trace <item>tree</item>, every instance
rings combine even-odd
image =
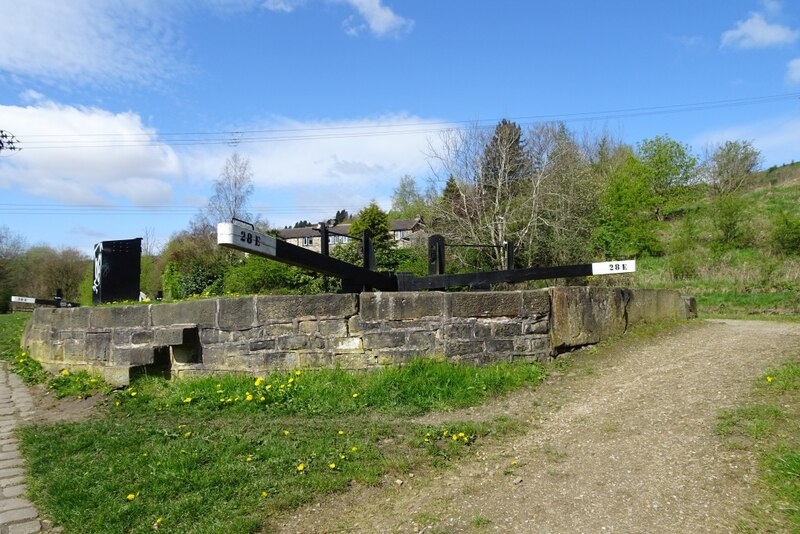
[[[639,144],[637,156],[646,169],[647,177],[652,193],[652,204],[653,212],[657,220],[663,220],[665,213],[675,206],[681,199],[688,185],[692,184],[698,175],[697,158],[692,155],[690,149],[687,145],[683,145],[667,136],[657,136],[652,139],[646,139]]]
[[[218,222],[227,222],[234,218],[245,220],[266,228],[266,221],[255,221],[249,209],[250,197],[254,191],[253,174],[249,159],[235,151],[226,161],[223,169],[218,178],[214,183],[214,193],[193,223],[193,231],[203,230],[213,232]]]
[[[371,235],[376,252],[379,249],[388,250],[394,246],[394,240],[390,234],[391,228],[387,213],[380,209],[376,202],[372,201],[369,205],[362,209],[351,224],[349,232],[352,237],[360,239],[367,230]]]
[[[408,175],[404,175],[400,180],[399,186],[395,189],[392,198],[392,205],[391,214],[394,218],[403,219],[408,219],[417,217],[421,217],[426,209],[425,201],[418,189],[414,178]]]
[[[760,152],[748,141],[727,141],[723,144],[716,146],[706,160],[703,166],[703,170],[711,192],[716,196],[732,194],[739,190],[760,164]]]
[[[19,283],[24,274],[21,270],[17,268],[17,259],[22,255],[24,248],[24,242],[22,238],[13,234],[7,226],[2,226],[0,229],[0,313],[4,313],[7,309],[9,304],[10,298],[17,289]]]

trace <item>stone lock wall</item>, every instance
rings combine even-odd
[[[682,298],[676,291],[570,287],[528,291],[454,293],[438,292],[414,292],[241,297],[117,307],[97,307],[65,309],[37,308],[23,335],[22,346],[50,371],[88,369],[115,385],[125,385],[135,373],[155,372],[177,377],[211,373],[240,372],[255,374],[284,369],[336,367],[359,369],[401,364],[417,356],[437,357],[459,362],[482,363],[519,360],[544,360],[575,347],[595,343],[640,322],[696,317],[695,300]]]

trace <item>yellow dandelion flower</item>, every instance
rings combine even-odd
[[[290,384],[294,382],[294,378],[290,377],[287,382],[289,383],[287,384]]]
[[[296,376],[300,376],[302,374],[301,371],[302,370],[296,370],[295,373]]]
[[[70,374],[68,370],[66,369],[62,369],[60,372],[61,376],[68,376]]]
[[[192,397],[187,397],[183,399],[183,403],[187,403],[187,404],[192,402]]]
[[[330,463],[328,466],[331,470],[336,469],[336,464],[334,463]]]
[[[770,383],[775,379],[771,376],[767,376],[766,379],[768,383]]]
[[[283,432],[284,436],[288,436],[290,435],[290,431],[287,430],[283,430]]]
[[[343,430],[339,430],[338,433],[338,435],[344,435],[344,431]]]
[[[253,399],[253,395],[248,392],[246,395],[245,400],[248,401],[252,401]]]
[[[468,443],[469,441],[470,440],[466,437],[462,437],[464,438],[460,438],[462,439],[464,443]]]
[[[458,435],[458,437],[462,438],[465,437],[465,433],[463,432],[459,432]]]
[[[345,460],[346,458],[347,457],[343,454],[340,454],[340,458],[341,460]]]
[[[189,438],[192,434],[192,432],[190,431],[188,431],[184,433],[184,438]]]
[[[354,446],[352,447],[351,448],[351,452],[357,452],[358,450],[358,448]]]
[[[137,394],[137,392],[135,391],[131,391],[130,394],[131,397],[135,397]]]
[[[254,383],[255,387],[259,387],[264,382],[264,378],[262,377],[257,377]]]
[[[120,401],[115,401],[115,406],[120,406],[121,402],[120,404]]]
[[[305,470],[305,465],[302,463],[301,463],[297,465],[296,469],[297,471],[301,472]]]
[[[136,497],[136,495],[132,493],[127,495],[127,500],[129,501],[133,501]]]
[[[21,355],[24,357],[27,356],[27,353],[23,351]]]
[[[217,389],[218,388],[221,388],[222,387],[221,383],[220,383],[216,384]]]
[[[261,491],[261,496],[263,497],[267,497],[268,495],[269,494],[265,491]]]
[[[264,401],[266,400],[264,396],[262,395],[259,400],[263,402]]]
[[[220,389],[219,389],[215,391],[217,392],[215,393],[220,394],[224,394],[224,390]]]
[[[268,384],[266,387],[266,390],[268,390],[272,389],[272,384]]]
[[[359,393],[355,392],[357,393],[353,393],[352,396],[353,398],[357,398],[359,395]]]
[[[245,461],[247,462],[251,462],[253,461],[253,457],[249,455],[249,456],[246,457]]]
[[[451,438],[453,441],[457,441],[459,439],[457,435],[453,434],[451,437]]]
[[[163,519],[163,517],[158,517],[155,522],[156,525],[157,523],[157,525],[162,523]]]

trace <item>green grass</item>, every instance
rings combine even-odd
[[[11,361],[19,355],[20,351],[20,341],[21,335],[27,323],[31,316],[29,313],[16,313],[14,314],[0,314],[0,360]]]
[[[18,430],[27,464],[29,496],[46,515],[69,532],[96,533],[119,532],[143,533],[152,531],[182,533],[245,533],[268,530],[278,514],[355,484],[379,485],[386,477],[419,468],[441,468],[491,438],[519,431],[519,422],[501,418],[481,423],[457,421],[434,426],[415,423],[407,416],[477,404],[519,387],[536,386],[546,374],[539,364],[501,364],[484,367],[459,366],[432,360],[418,360],[407,366],[359,374],[336,370],[275,373],[261,378],[233,375],[172,381],[142,376],[128,388],[114,392],[91,420],[74,423],[29,425]],[[18,336],[25,322],[13,316],[0,316],[0,352],[13,361],[22,358]],[[51,378],[50,385],[62,395],[85,397],[87,387],[101,387],[83,372]]]
[[[800,531],[800,363],[791,361],[758,377],[751,403],[720,413],[717,433],[733,448],[742,448],[754,451],[758,455],[761,475],[766,490],[761,503],[752,509],[740,522],[740,530],[748,532]],[[775,517],[780,518],[781,524],[775,524]]]

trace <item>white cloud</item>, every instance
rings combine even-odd
[[[752,123],[737,125],[722,129],[707,132],[698,136],[691,144],[695,146],[711,146],[723,143],[728,140],[750,140],[755,147],[761,151],[765,166],[778,165],[798,160],[797,148],[800,144],[800,116],[780,117]]]
[[[411,31],[413,27],[413,21],[398,15],[390,8],[382,4],[382,0],[340,0],[354,7],[367,24],[359,23],[356,18],[351,16],[343,22],[343,26],[348,34],[354,36],[360,34],[367,26],[374,35],[379,37],[400,35]]]
[[[67,2],[53,2],[49,0],[27,0],[23,2],[3,1],[0,10],[6,14],[0,18],[0,69],[14,75],[53,82],[65,80],[77,84],[105,84],[110,85],[151,82],[169,76],[177,67],[177,63],[168,51],[177,47],[169,26],[169,17],[156,0],[118,0],[103,2],[88,0],[71,0]]]
[[[771,16],[775,16],[779,15],[782,11],[782,3],[777,0],[761,0],[761,3],[766,13]]]
[[[293,11],[298,7],[304,4],[306,0],[264,0],[262,4],[263,7],[271,11],[289,13]]]
[[[735,28],[724,32],[721,39],[721,46],[730,46],[738,48],[760,48],[783,45],[792,43],[800,37],[800,31],[794,30],[788,27],[767,22],[763,14],[754,11],[747,20],[737,22]]]
[[[787,65],[787,78],[791,83],[796,84],[800,84],[800,58],[797,58],[790,61]]]
[[[22,150],[6,157],[0,158],[0,187],[14,187],[33,195],[69,204],[110,204],[124,198],[137,205],[166,204],[172,196],[172,182],[182,176],[180,164],[173,150],[157,141],[155,131],[143,126],[139,116],[131,112],[114,114],[103,109],[68,106],[44,101],[26,107],[12,106],[0,106],[5,128],[16,136]]]

